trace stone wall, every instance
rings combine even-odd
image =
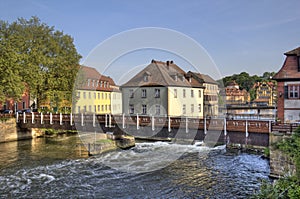
[[[271,132],[270,135],[269,142],[270,140],[270,177],[278,178],[287,175],[291,175],[295,174],[296,170],[296,168],[292,160],[288,155],[277,149],[273,146],[273,144],[286,138],[289,136],[282,133]]]
[[[27,139],[32,139],[34,136],[31,130],[32,129],[21,129],[17,127],[16,119],[14,118],[2,118],[0,121],[0,143],[3,142],[7,142],[20,140]]]

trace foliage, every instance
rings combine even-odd
[[[246,72],[241,72],[240,74],[236,74],[229,76],[227,76],[217,81],[219,82],[223,82],[225,87],[231,82],[234,81],[240,86],[240,89],[244,89],[248,91],[249,92],[250,90],[251,99],[254,99],[255,97],[255,92],[253,92],[252,88],[254,84],[254,83],[263,81],[264,80],[271,80],[271,79],[275,74],[275,72],[264,72],[262,76],[259,76],[255,75],[251,76]]]
[[[263,182],[260,192],[256,195],[255,194],[254,198],[264,198],[262,199],[269,198],[287,198],[296,199],[300,198],[300,127],[298,127],[291,137],[282,141],[277,143],[276,147],[286,153],[291,157],[292,157],[294,162],[296,166],[296,175],[292,176],[287,176],[278,180],[273,184],[269,184],[268,182]]]
[[[81,57],[77,52],[73,42],[73,38],[43,23],[35,16],[28,20],[21,18],[10,24],[4,21],[0,21],[0,82],[0,101],[2,101],[7,97],[19,100],[24,91],[25,87],[29,89],[31,96],[38,99],[38,104],[44,100],[53,101],[57,107],[60,101],[67,99],[71,101],[71,95],[73,86],[79,67],[79,61]]]

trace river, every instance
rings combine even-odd
[[[78,138],[74,136],[63,136],[56,138],[41,138],[16,142],[4,143],[0,144],[0,198],[247,198],[259,189],[262,179],[268,179],[269,171],[268,161],[263,159],[258,155],[236,152],[229,152],[222,146],[211,148],[200,146],[172,144],[160,142],[150,143],[138,142],[134,148],[127,150],[119,150],[88,158],[82,158],[74,151]],[[164,157],[157,154],[168,154]],[[177,155],[172,156],[170,152]]]

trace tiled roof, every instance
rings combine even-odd
[[[122,85],[122,87],[126,87],[155,86],[168,86],[191,87],[202,87],[202,86],[199,82],[192,78],[190,83],[190,81],[186,78],[186,73],[178,66],[172,61],[169,61],[165,62],[152,60],[151,63],[126,83]]]
[[[283,65],[279,71],[274,75],[273,79],[279,81],[277,80],[292,79],[300,79],[299,62],[298,64],[300,53],[300,47],[285,53],[286,57],[286,58]]]
[[[198,80],[200,80],[200,82],[214,84],[218,85],[218,82],[216,81],[208,75],[194,72],[189,71],[187,74],[191,74],[195,75]]]
[[[80,73],[82,74],[83,82],[84,82],[83,85],[79,86],[77,89],[91,90],[106,91],[113,91],[113,88],[111,87],[116,87],[115,83],[112,78],[109,77],[104,75],[101,75],[95,68],[86,66],[81,66],[80,69]],[[96,82],[99,81],[98,84],[98,88]],[[106,85],[104,88],[104,82],[106,82],[105,85]],[[88,86],[88,81],[90,81],[90,82]],[[101,85],[101,81],[102,83],[102,88]],[[93,85],[93,81],[94,79],[94,83]]]

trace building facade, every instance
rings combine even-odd
[[[276,85],[275,83],[271,81],[267,82],[268,81],[264,81],[262,82],[256,82],[253,87],[255,89],[256,93],[256,98],[253,102],[258,105],[273,106],[276,104],[277,91],[276,90]]]
[[[300,89],[300,47],[285,53],[284,54],[286,57],[282,67],[277,74],[272,78],[277,81],[277,91],[278,95],[277,104],[277,116],[280,121],[285,122],[291,122],[300,121],[300,99],[299,95]]]
[[[121,94],[118,88],[110,77],[102,75],[94,68],[85,66],[82,66],[80,70],[82,77],[82,84],[77,87],[76,92],[76,100],[73,111],[75,113],[86,113],[105,114],[109,114],[113,112],[116,113],[121,109],[121,104],[117,104],[121,102]]]
[[[219,115],[219,107],[218,103],[219,85],[215,80],[208,75],[197,73],[189,71],[187,74],[190,76],[191,76],[201,84],[203,85],[204,89],[204,116],[211,116],[215,117]]]
[[[189,78],[183,70],[171,61],[164,62],[152,60],[150,64],[131,79],[128,82],[121,86],[122,93],[123,111],[126,114],[134,114],[160,116],[178,116],[199,117],[203,117],[203,86],[193,78]]]
[[[229,85],[225,88],[226,98],[226,104],[229,105],[241,105],[246,104],[250,102],[250,95],[245,89],[241,90],[240,89],[238,84],[234,81],[233,81],[228,84]]]

